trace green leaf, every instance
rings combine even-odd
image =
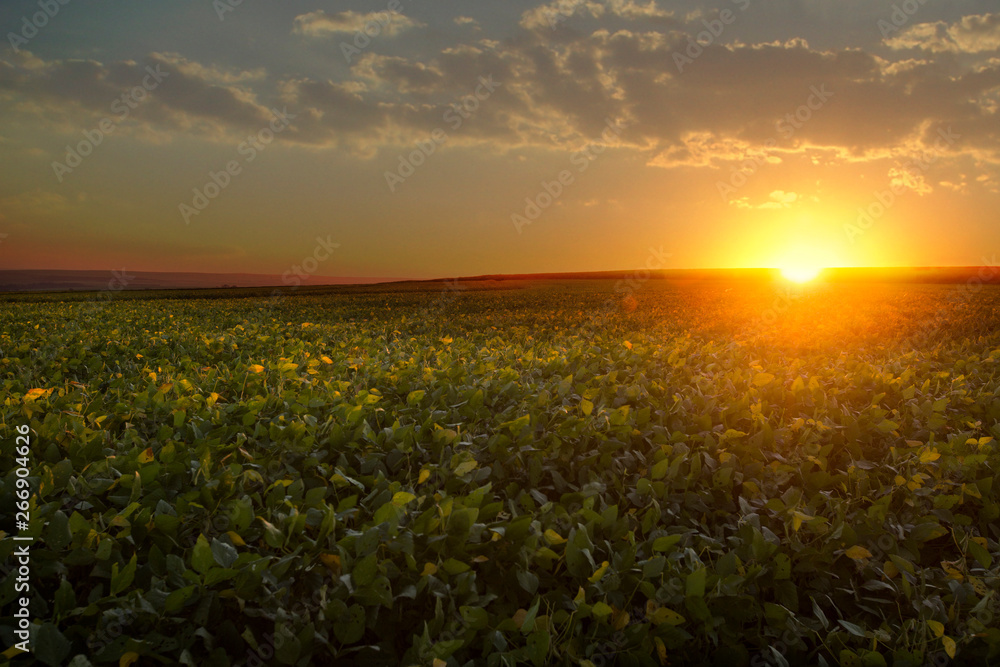
[[[355,604],[349,607],[343,615],[335,619],[333,624],[334,634],[339,642],[344,645],[352,645],[360,641],[365,631],[365,626],[366,618],[364,609],[361,605]]]
[[[293,665],[297,663],[301,652],[301,645],[297,637],[284,627],[276,629],[274,640],[275,650],[275,656],[281,664],[289,665]]]
[[[164,609],[166,613],[174,613],[182,608],[185,602],[190,599],[195,590],[195,586],[191,585],[174,591],[169,594],[165,600],[164,605]]]
[[[215,561],[212,549],[207,538],[200,534],[191,552],[191,567],[199,573],[204,574],[214,565]]]
[[[864,638],[866,635],[864,629],[857,625],[853,623],[840,619],[838,619],[838,623],[851,634],[860,637]]]
[[[481,607],[463,606],[459,608],[464,622],[469,627],[476,630],[481,630],[489,627],[489,615],[487,611]]]
[[[448,574],[455,575],[465,572],[471,569],[471,566],[454,558],[449,558],[442,563],[442,567]]]
[[[598,601],[591,607],[592,614],[599,619],[603,619],[609,616],[613,613],[613,609],[603,601]]]
[[[236,548],[231,545],[214,537],[211,543],[211,550],[215,563],[224,568],[228,568],[236,561],[238,554]]]
[[[44,537],[47,546],[54,551],[60,551],[70,544],[72,537],[69,526],[69,520],[66,514],[60,510],[58,510],[52,514],[45,532]]]
[[[968,550],[981,566],[987,570],[991,568],[993,560],[992,556],[988,551],[975,541],[971,540],[968,543]]]
[[[659,552],[668,551],[682,539],[682,535],[669,535],[667,536],[663,536],[655,539],[652,546],[652,550]]]
[[[43,623],[38,629],[33,638],[31,645],[35,658],[47,665],[54,666],[64,665],[71,649],[71,643],[53,623]]]
[[[774,578],[777,580],[786,580],[791,578],[791,572],[792,566],[790,558],[785,554],[779,553],[774,556]]]
[[[373,582],[378,572],[378,563],[376,554],[372,553],[356,561],[355,561],[353,569],[351,573],[353,583],[357,587],[365,586]]]
[[[284,545],[285,537],[273,524],[260,517],[260,520],[265,529],[264,538],[266,543],[273,548],[280,548]]]
[[[531,632],[534,629],[536,616],[540,606],[541,598],[537,598],[532,606],[528,610],[524,618],[520,629],[522,633],[527,634]]]
[[[137,567],[137,555],[133,554],[126,566],[119,571],[117,562],[112,566],[111,588],[111,593],[116,596],[130,586],[134,578]]]
[[[686,595],[696,597],[703,597],[705,593],[706,579],[707,570],[703,567],[690,573],[686,579]]]

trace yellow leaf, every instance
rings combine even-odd
[[[594,404],[590,401],[585,399],[581,401],[581,408],[584,414],[588,416],[592,414],[594,408]]]
[[[426,469],[422,469],[419,474],[418,479],[418,484],[421,484],[427,480],[430,476],[430,471]]]
[[[227,531],[227,534],[232,542],[236,546],[246,546],[246,544],[242,537],[235,531]]]
[[[922,451],[919,457],[919,461],[922,463],[927,463],[935,461],[941,457],[940,453],[938,453],[936,449],[929,449]]]
[[[803,521],[809,521],[815,518],[814,516],[808,515],[798,511],[793,511],[793,530],[798,531],[802,525]]]
[[[609,562],[604,560],[602,564],[589,579],[590,583],[596,583],[603,577],[609,566]]]
[[[924,445],[924,443],[920,441],[910,440],[906,440],[906,444],[911,447],[920,447]]]
[[[929,620],[925,622],[932,631],[936,637],[942,637],[944,634],[944,628],[943,624],[937,621],[933,620]]]
[[[956,654],[956,642],[951,638],[947,636],[943,636],[941,639],[945,649],[945,651],[950,658],[954,659]]]
[[[950,563],[946,561],[942,561],[941,564],[942,569],[948,574],[948,579],[954,579],[960,581],[964,580],[964,576],[961,571],[956,568]]]
[[[447,663],[446,661],[439,658],[434,658],[432,662],[432,667],[447,667]]]
[[[143,464],[148,463],[154,460],[154,454],[152,448],[148,448],[139,454],[138,462]]]
[[[884,572],[888,578],[893,578],[899,574],[899,570],[891,560],[884,563]]]
[[[766,385],[770,383],[775,379],[774,375],[767,373],[759,373],[754,376],[753,381],[754,385],[761,387]]]
[[[614,629],[619,631],[627,627],[630,619],[629,613],[623,610],[617,612],[614,618],[613,625]]]
[[[626,340],[626,341],[623,342],[623,345],[628,349],[633,349],[633,346],[631,342]]]
[[[394,494],[391,500],[392,504],[397,507],[403,507],[418,498],[413,494],[405,491],[401,491]]]
[[[9,659],[14,657],[23,653],[28,653],[25,651],[23,651],[15,646],[10,647],[2,653],[0,653],[0,657]]]
[[[422,573],[421,571],[421,576],[427,576],[435,574],[438,570],[438,567],[434,563],[427,562],[424,567]]]
[[[512,619],[516,626],[520,629],[523,624],[525,619],[527,615],[527,610],[521,608],[516,611]]]
[[[544,536],[550,545],[557,545],[565,543],[567,540],[560,535],[556,531],[549,529],[544,532]]]
[[[856,545],[846,550],[845,555],[854,560],[862,560],[869,559],[873,556],[870,551],[860,545]]]
[[[906,478],[900,475],[896,475],[894,480],[897,487],[898,486],[902,486],[906,484],[907,482]]]
[[[26,401],[33,401],[42,398],[47,397],[54,389],[32,388],[25,394],[24,399]]]
[[[325,355],[321,357],[321,361],[322,361],[327,364],[333,364],[333,361],[329,357]]]
[[[659,637],[654,637],[654,641],[656,648],[658,657],[661,665],[665,667],[668,663],[667,660],[667,651],[664,641]]]
[[[339,577],[341,573],[341,560],[339,555],[324,553],[319,556],[320,561],[330,570],[334,577]]]
[[[128,667],[139,660],[139,654],[136,652],[125,652],[120,658],[119,663],[119,667]]]
[[[731,459],[733,455],[728,452],[719,452],[719,462],[723,464],[727,463]]]
[[[248,368],[251,372],[259,374],[260,373],[264,372],[264,367],[260,365],[254,365],[248,366]]]
[[[682,615],[675,611],[666,607],[660,607],[655,611],[650,620],[655,625],[660,625],[665,624],[675,626],[683,624],[687,621]]]

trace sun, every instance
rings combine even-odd
[[[824,267],[817,265],[792,264],[784,266],[780,268],[781,275],[787,280],[798,283],[804,283],[816,279],[822,272]]]
[[[776,255],[772,266],[776,266],[780,271],[781,276],[788,281],[801,284],[817,280],[826,268],[840,265],[832,244],[824,244],[818,239],[802,239],[785,245]]]

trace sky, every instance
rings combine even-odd
[[[710,2],[654,0],[466,0],[340,0],[336,2],[4,0],[0,13],[0,269],[46,269],[282,273],[293,267],[305,274],[428,278],[478,274],[666,268],[769,267],[795,263],[840,266],[983,265],[1000,251],[1000,12],[995,0],[717,0]]]

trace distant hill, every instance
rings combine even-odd
[[[51,291],[82,291],[105,290],[197,289],[231,287],[261,287],[286,285],[281,275],[246,274],[186,273],[162,272],[43,270],[0,270],[0,292]],[[303,286],[368,284],[397,281],[401,278],[385,277],[352,277],[311,276],[301,282]]]
[[[418,280],[389,277],[353,277],[313,276],[299,285],[287,285],[281,275],[150,272],[125,272],[121,287],[117,271],[0,270],[0,293],[25,292],[53,292],[119,290],[158,290],[286,287],[301,293],[312,292],[324,286],[380,285],[379,289],[421,289],[436,284],[457,281],[469,288],[504,289],[545,281],[656,279],[680,282],[722,281],[737,282],[745,281],[780,280],[779,269],[680,269],[645,271],[631,270],[588,272],[520,274],[498,274]],[[986,283],[1000,283],[1000,267],[928,267],[894,268],[827,268],[818,279],[825,282],[958,283],[979,279]]]
[[[491,281],[498,282],[532,280],[597,280],[645,278],[679,281],[747,281],[780,279],[780,270],[765,268],[746,268],[742,269],[682,269],[654,270],[647,273],[643,270],[558,273],[518,274],[495,274],[457,278],[460,282]],[[828,282],[890,282],[913,283],[958,283],[979,278],[985,283],[1000,283],[1000,266],[988,267],[838,267],[824,269],[818,280]],[[455,278],[440,278],[429,282],[441,282]]]

